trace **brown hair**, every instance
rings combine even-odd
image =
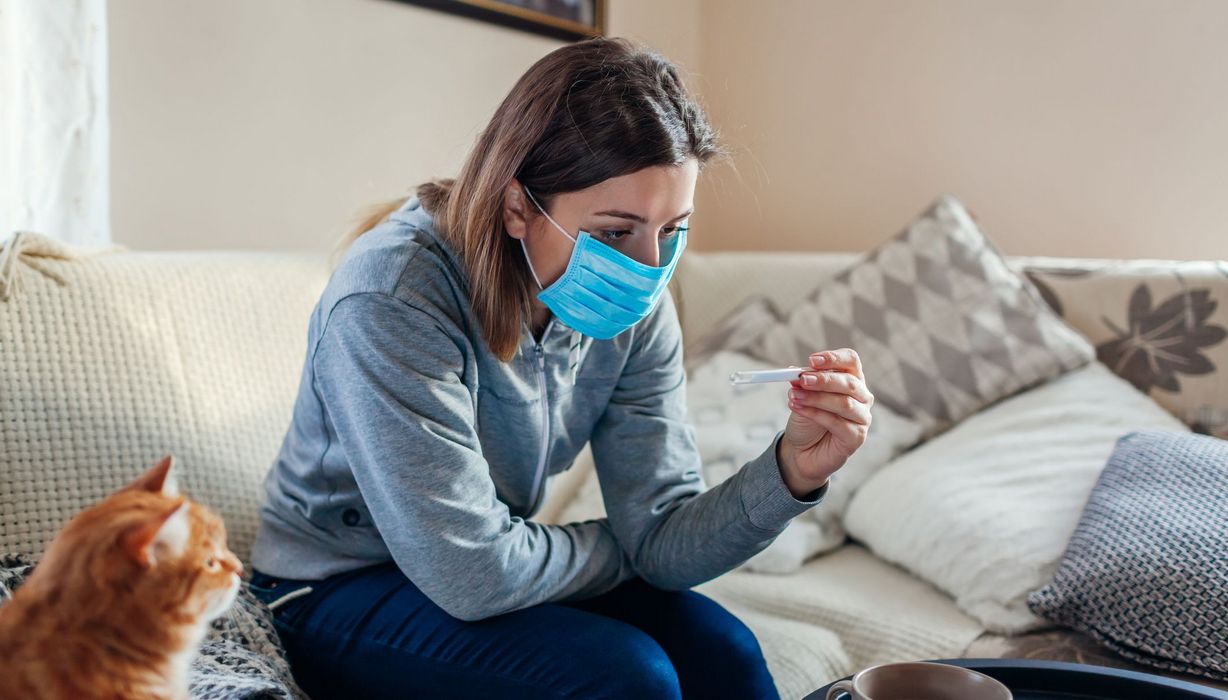
[[[522,321],[531,315],[531,277],[520,247],[504,232],[502,211],[505,186],[514,178],[528,188],[548,212],[555,195],[584,189],[606,180],[653,166],[680,165],[690,158],[698,159],[700,167],[715,156],[727,156],[698,103],[689,95],[674,65],[657,53],[624,38],[599,37],[560,47],[540,59],[525,72],[503,100],[455,178],[437,179],[419,185],[415,191],[423,207],[434,217],[435,227],[458,250],[470,281],[469,298],[487,344],[502,361],[510,360],[519,348]],[[374,205],[356,228],[342,239],[337,249],[342,252],[360,235],[381,222],[408,199],[402,198]]]

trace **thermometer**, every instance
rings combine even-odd
[[[730,384],[741,384],[771,382],[790,381],[798,379],[803,372],[814,368],[791,367],[778,369],[733,371],[729,376]]]

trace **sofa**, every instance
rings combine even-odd
[[[119,245],[86,250],[29,232],[0,251],[0,551],[37,556],[71,514],[108,494],[168,452],[177,456],[183,490],[223,514],[233,550],[246,562],[256,527],[262,480],[287,430],[303,361],[308,316],[330,273],[323,254],[203,250],[184,252],[136,251]],[[1138,668],[1077,633],[1052,626],[1000,635],[962,608],[949,593],[852,538],[788,574],[760,573],[741,567],[696,587],[740,616],[758,637],[783,698],[800,698],[821,686],[870,665],[897,660],[993,656],[1046,658]],[[784,309],[794,304],[818,282],[857,260],[857,254],[816,252],[708,252],[688,250],[671,285],[688,353],[720,320],[751,295],[764,295]],[[1081,282],[1089,270],[1131,269],[1131,279],[1165,285],[1190,264],[1214,276],[1225,264],[1007,257],[1012,268],[1030,276],[1051,304],[1060,304],[1062,285]],[[594,477],[591,457],[586,450],[569,470],[549,476],[547,499],[533,520],[557,523]],[[1196,397],[1187,405],[1159,379],[1144,387],[1171,415],[1205,433],[1223,430],[1217,406]],[[1064,315],[1074,328],[1095,336],[1104,314]],[[1225,387],[1224,374],[1204,371],[1195,377],[1211,396]],[[1128,307],[1128,291],[1102,303]],[[875,367],[866,367],[867,380],[874,389]]]

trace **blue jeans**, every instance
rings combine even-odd
[[[710,698],[779,698],[757,640],[742,622],[710,598],[691,590],[664,592],[635,577],[604,594],[584,600],[542,604],[476,621],[455,619],[427,598],[392,562],[348,572],[319,581],[280,579],[253,571],[251,591],[271,608],[295,678],[313,700],[336,698]]]

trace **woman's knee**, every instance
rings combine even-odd
[[[639,629],[629,626],[623,626],[619,633],[599,644],[588,660],[590,667],[586,672],[592,680],[592,687],[583,693],[584,697],[674,699],[681,698],[681,689],[678,674],[669,656],[656,640]]]
[[[764,663],[763,653],[757,637],[740,619],[730,613],[721,623],[719,632],[708,637],[707,641],[712,647],[711,652],[714,658],[724,663],[739,667],[758,666]]]
[[[702,696],[717,694],[750,698],[778,698],[774,680],[769,669],[758,639],[742,621],[731,613],[723,612],[696,626],[703,631],[701,635],[693,637],[682,660],[682,684],[689,692]]]

